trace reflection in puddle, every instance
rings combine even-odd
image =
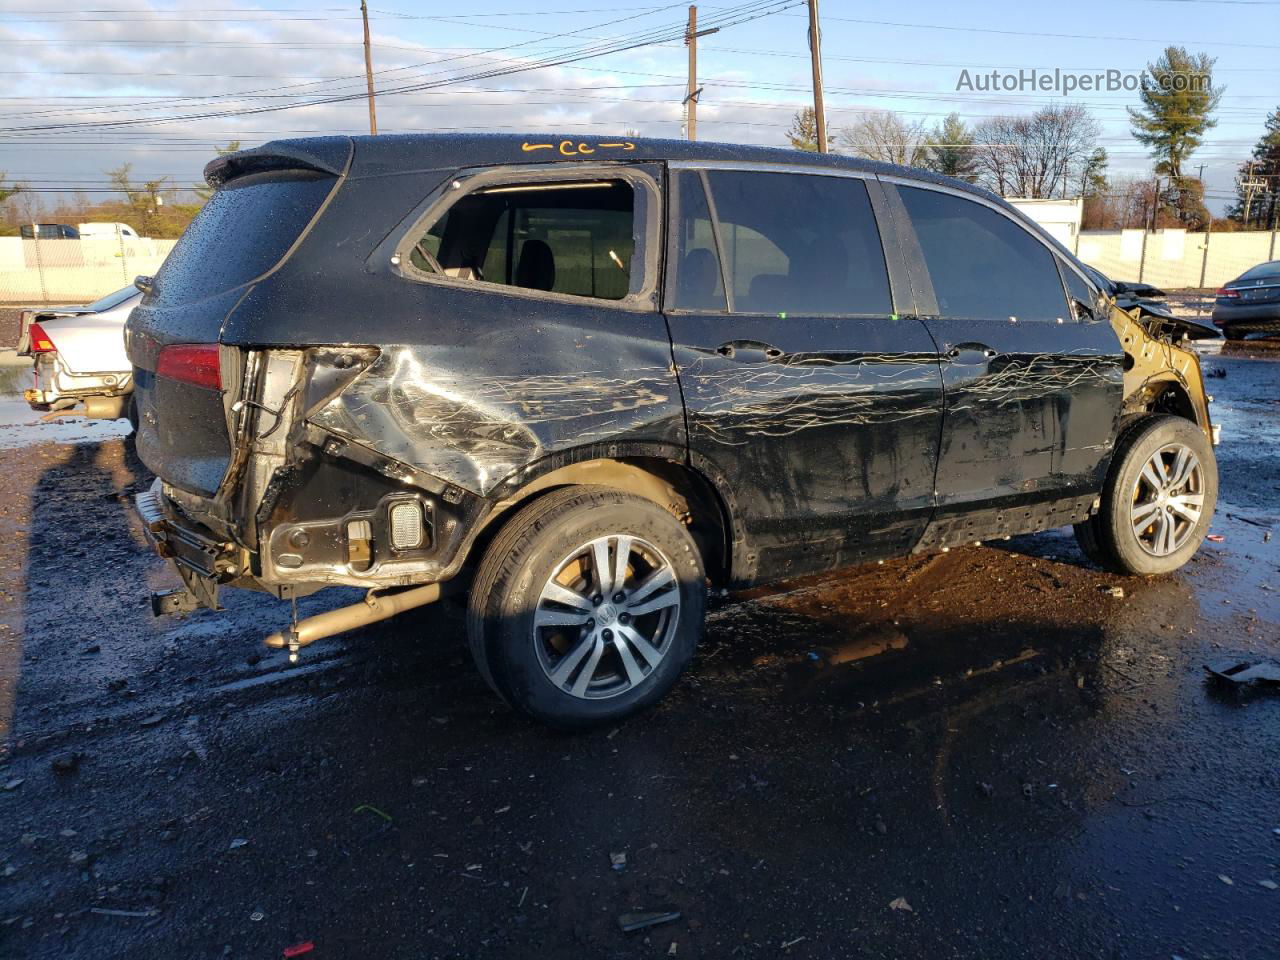
[[[905,649],[909,642],[906,635],[892,626],[868,624],[847,640],[833,647],[820,647],[815,651],[830,666],[845,664],[881,655],[891,650]]]

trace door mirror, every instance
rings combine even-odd
[[[1082,322],[1089,321],[1093,321],[1097,319],[1093,305],[1087,302],[1077,298],[1073,298],[1072,303],[1073,313],[1076,320]]]

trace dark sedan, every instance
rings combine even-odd
[[[1273,260],[1255,266],[1217,290],[1212,320],[1228,340],[1239,340],[1251,333],[1280,333],[1280,260]]]

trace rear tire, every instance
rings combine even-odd
[[[1115,572],[1147,576],[1171,572],[1185,564],[1201,545],[1212,520],[1218,488],[1217,466],[1211,445],[1196,424],[1179,416],[1143,416],[1121,431],[1101,497],[1101,508],[1095,516],[1074,527],[1078,543],[1089,558]]]
[[[623,719],[657,702],[674,684],[691,659],[703,628],[706,592],[701,554],[686,528],[668,512],[649,500],[606,488],[576,487],[548,494],[512,516],[486,551],[470,591],[467,625],[469,641],[478,669],[497,693],[520,713],[560,729],[582,729]]]

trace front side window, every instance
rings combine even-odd
[[[893,311],[888,276],[878,231],[865,184],[860,179],[806,174],[722,171],[707,171],[734,313],[887,315]]]
[[[898,188],[921,247],[942,318],[1054,321],[1069,317],[1062,283],[1054,258],[1048,248],[1009,218],[977,202],[935,190],[903,186]]]
[[[619,301],[637,290],[643,277],[643,264],[637,261],[637,194],[630,182],[620,179],[583,180],[551,182],[513,182],[481,187],[461,198],[419,235],[408,255],[417,271],[469,281],[480,281],[528,290]]]

